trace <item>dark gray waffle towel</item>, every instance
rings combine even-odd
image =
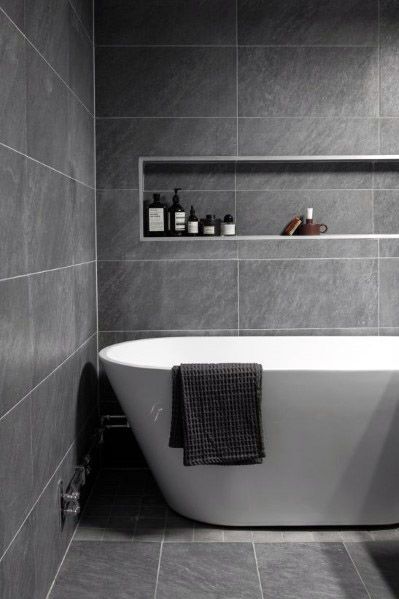
[[[265,454],[263,440],[261,412],[262,382],[262,366],[258,364],[226,363],[222,364],[183,364],[172,368],[173,394],[172,417],[169,447],[184,449],[183,461],[185,466],[200,465],[240,465],[261,463]]]

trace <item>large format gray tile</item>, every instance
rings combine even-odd
[[[289,259],[312,258],[362,258],[378,257],[378,241],[373,239],[325,239],[321,236],[314,239],[303,237],[296,237],[268,240],[258,240],[239,241],[239,259]]]
[[[8,16],[19,28],[23,29],[24,25],[24,8],[25,0],[1,0],[0,7],[5,11]]]
[[[380,257],[394,257],[399,258],[399,239],[379,239],[379,253]]]
[[[4,14],[0,12],[0,63],[2,75],[0,79],[0,141],[20,151],[25,152],[27,146],[26,137],[27,133],[26,118],[27,99],[26,95],[26,44],[23,37],[17,31]]]
[[[314,220],[318,223],[323,223],[327,225],[329,234],[357,234],[373,232],[373,205],[371,192],[364,190],[308,190],[306,191],[246,191],[237,193],[237,230],[240,235],[261,235],[268,234],[277,235],[281,233],[286,225],[295,215],[306,216],[306,208],[311,205],[314,209]]]
[[[0,421],[0,453],[3,457],[0,464],[0,481],[2,498],[0,504],[0,557],[22,523],[27,514],[32,502],[32,488],[33,484],[32,469],[31,442],[30,399],[26,398]]]
[[[33,544],[32,527],[29,519],[21,530],[6,554],[0,562],[0,586],[2,599],[32,599],[32,590],[35,586],[34,548]]]
[[[367,118],[362,119],[350,118],[239,118],[238,123],[239,155],[296,155],[363,154],[373,154],[378,153],[378,124],[377,119]],[[388,133],[387,131],[385,144],[388,145]],[[393,153],[387,147],[386,153]]]
[[[381,162],[373,164],[373,189],[399,189],[399,166],[396,162],[394,163]]]
[[[380,118],[380,125],[381,145],[380,150],[381,154],[399,154],[399,119],[395,118]]]
[[[94,120],[92,116],[73,95],[69,92],[68,101],[68,139],[64,141],[68,151],[68,169],[66,172],[72,177],[90,186],[94,186]]]
[[[85,28],[89,36],[92,37],[93,21],[93,4],[92,0],[69,0],[75,11]]]
[[[75,318],[75,299],[74,268],[66,268],[59,270],[46,272],[29,277],[32,306],[31,314],[33,329],[34,357],[34,383],[38,383],[63,361],[75,349],[76,341]]]
[[[380,48],[380,60],[381,102],[381,116],[399,116],[399,88],[398,84],[399,70],[399,51],[397,47]]]
[[[162,557],[157,590],[157,599],[169,599],[173,597],[177,599],[212,597],[220,599],[261,599],[261,594],[252,543],[233,543],[229,544],[217,543],[182,543],[176,544],[168,543],[163,546]]]
[[[71,8],[68,0],[37,0],[25,3],[25,32],[28,38],[63,79],[68,82],[69,74],[69,24]]]
[[[129,599],[133,597],[140,599],[147,599],[153,596],[155,588],[160,548],[159,543],[140,543],[134,544],[122,542],[109,542],[105,543],[76,541],[72,544],[51,594],[51,599],[65,599],[75,595],[87,599]]]
[[[283,2],[276,0],[267,1],[261,0],[238,0],[238,38],[239,44],[250,45],[314,45],[320,46],[349,45],[361,45],[368,46],[377,45],[378,35],[378,16],[376,3],[372,0],[335,0],[331,2],[327,0],[290,0]]]
[[[234,0],[203,0],[199,2],[192,0],[173,0],[166,3],[161,3],[156,0],[139,0],[133,3],[114,0],[98,0],[96,4],[96,44],[171,45],[193,45],[198,44],[202,45],[235,44],[236,34],[236,27],[235,4]]]
[[[244,117],[309,116],[325,117],[344,116],[376,116],[378,112],[378,53],[376,49],[364,48],[292,48],[252,48],[239,48],[238,61],[238,107],[239,115]]]
[[[70,21],[68,34],[69,38],[69,66],[68,81],[71,87],[87,108],[92,112],[94,112],[93,106],[94,94],[93,67],[93,48],[92,43],[79,19],[74,11],[70,12]]]
[[[298,328],[321,328],[371,327],[377,325],[377,260],[367,259],[345,260],[248,261],[240,262],[239,272],[240,298],[240,327],[248,329],[264,328],[269,329]]]
[[[358,570],[361,577],[373,599],[393,599],[399,596],[399,575],[398,571],[399,549],[399,541],[352,543],[345,544],[347,549]]]
[[[68,91],[66,87],[39,55],[31,48],[29,48],[28,57],[27,96],[27,149],[30,156],[63,172],[68,174],[68,148],[67,144],[69,124],[68,119]]]
[[[24,236],[24,191],[26,167],[26,160],[22,155],[0,146],[0,219],[4,224],[0,238],[0,254],[3,258],[0,262],[0,278],[19,275],[27,272],[28,255],[26,249],[26,240]]]
[[[235,164],[227,162],[223,163],[210,162],[208,163],[160,163],[146,164],[144,171],[145,181],[144,180],[145,189],[150,191],[167,190],[171,191],[175,188],[178,187],[185,191],[192,190],[235,190]]]
[[[96,262],[89,263],[73,267],[74,281],[74,312],[75,320],[74,324],[75,336],[75,347],[79,347],[83,343],[96,331]]]
[[[96,122],[97,126],[97,187],[102,188],[138,188],[138,156],[153,155],[234,155],[236,151],[236,119],[220,118],[139,119],[104,119],[98,118]]]
[[[398,27],[399,19],[399,7],[396,0],[380,0],[380,42],[381,46],[396,46],[399,40],[399,31]]]
[[[374,191],[374,229],[375,233],[399,234],[399,190],[386,190],[382,191]]]
[[[380,330],[377,326],[365,328],[360,327],[344,328],[329,328],[325,327],[321,328],[308,328],[305,326],[304,328],[274,329],[240,329],[239,334],[241,336],[374,336],[378,335]]]
[[[70,191],[73,208],[73,234],[74,238],[73,247],[73,260],[75,264],[90,261],[95,259],[95,201],[95,191],[72,180],[70,182]]]
[[[370,189],[372,185],[372,168],[370,163],[336,163],[320,163],[316,162],[300,163],[238,163],[236,169],[237,190],[263,190],[284,189],[289,190],[308,189]]]
[[[0,242],[3,252],[11,258],[1,263],[0,273],[3,277],[19,275],[68,265],[94,259],[95,253],[94,240],[95,214],[94,191],[32,160],[27,160],[18,154],[1,147],[0,152],[2,158],[0,175],[2,183],[3,200],[1,204],[2,216],[8,224]]]
[[[34,479],[36,495],[40,492],[50,478],[73,441],[80,433],[96,405],[96,344],[94,339],[89,343],[37,387],[31,394],[32,418],[32,440]]]
[[[264,597],[279,597],[279,599],[292,599],[294,593],[297,599],[357,599],[367,599],[368,595],[342,543],[283,543],[281,544],[256,544],[255,548]]]
[[[34,592],[30,599],[42,599],[46,596],[56,574],[61,561],[67,549],[77,522],[76,518],[68,517],[61,526],[60,520],[59,501],[59,480],[63,481],[64,487],[73,475],[76,462],[71,449],[65,456],[29,517],[28,521],[31,525],[31,536],[33,547],[35,578]]]
[[[204,261],[189,260],[176,262],[160,261],[116,262],[100,262],[98,271],[99,281],[99,311],[100,329],[107,330],[162,329],[184,329],[237,328],[237,292],[236,288],[237,268],[235,261],[224,261],[220,260]]]
[[[216,258],[233,258],[237,256],[237,243],[232,240],[225,242],[222,238],[206,240],[176,240],[170,239],[164,242],[140,241],[140,224],[138,192],[134,190],[99,190],[97,194],[97,223],[98,257],[101,260],[143,259]],[[217,213],[222,219],[226,213],[234,213],[234,192],[183,192],[182,197],[187,213],[194,202],[197,214]]]
[[[29,289],[27,277],[23,277],[0,282],[0,336],[1,340],[0,347],[0,416],[8,410],[32,389],[33,378],[33,356],[34,358],[29,297]]]
[[[96,110],[98,116],[144,116],[148,117],[155,116],[169,117],[180,116],[210,116],[236,116],[236,83],[235,48],[165,48],[99,47],[96,52],[96,93],[97,97]]]
[[[24,233],[27,244],[28,272],[34,272],[73,264],[75,238],[73,225],[74,213],[73,201],[70,191],[70,180],[64,176],[57,173],[33,161],[27,160],[26,210],[23,216],[26,224]]]
[[[398,309],[399,299],[399,260],[395,258],[389,259],[381,259],[379,263],[380,296],[379,300],[380,314],[380,327],[395,327],[399,326],[399,313]]]

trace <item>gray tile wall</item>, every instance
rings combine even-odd
[[[364,154],[375,153],[399,153],[399,13],[396,0],[288,0],[205,0],[141,1],[99,0],[96,4],[97,182],[98,264],[100,345],[145,336],[188,334],[336,334],[398,334],[399,318],[394,281],[399,280],[399,242],[374,240],[206,241],[140,242],[137,167],[138,155]],[[331,233],[399,233],[398,168],[365,164],[258,165],[174,166],[152,168],[146,172],[146,190],[161,190],[170,202],[173,186],[183,187],[182,202],[187,210],[193,202],[201,216],[208,211],[223,216],[227,211],[236,215],[239,234],[278,234],[292,215],[313,204],[317,221],[327,223]],[[106,381],[102,390],[102,409],[107,412],[119,409]]]
[[[69,482],[76,464],[86,450],[97,412],[96,267],[95,228],[93,49],[91,0],[40,0],[33,2],[0,0],[0,59],[2,75],[0,85],[0,218],[2,223],[0,279],[0,585],[2,598],[44,599],[71,538],[75,522],[69,521],[61,529],[57,481]]]

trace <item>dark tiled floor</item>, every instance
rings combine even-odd
[[[292,599],[399,599],[399,533],[397,529],[365,530],[317,530],[235,529],[206,525],[185,519],[168,508],[150,474],[145,471],[103,471],[94,489],[51,595],[51,599],[63,599],[74,595],[82,599],[123,599],[127,598],[184,599]]]

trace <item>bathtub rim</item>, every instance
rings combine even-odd
[[[191,336],[171,335],[170,336],[152,337],[128,340],[108,345],[98,352],[101,363],[109,363],[125,367],[157,371],[171,371],[172,366],[168,366],[139,363],[118,359],[109,355],[112,348],[131,345],[139,345],[143,343],[154,342],[161,342],[165,343],[172,340],[183,340],[187,342],[194,340],[205,339],[210,341],[215,339],[214,336],[200,335]],[[270,341],[278,339],[286,342],[294,340],[306,340],[306,343],[317,342],[317,340],[327,339],[337,341],[353,341],[356,339],[360,339],[365,342],[368,340],[378,341],[381,345],[392,343],[395,339],[399,347],[399,336],[381,336],[377,335],[363,336],[344,336],[326,335],[320,336],[296,335],[278,336],[258,335],[230,336],[222,335],[215,337],[219,340],[227,340],[230,342],[240,339],[252,339],[257,340],[266,339]],[[263,372],[313,372],[317,373],[338,372],[346,373],[385,372],[399,372],[399,357],[398,363],[396,368],[390,367],[368,367],[362,368],[348,367],[342,368],[334,365],[330,368],[321,368],[311,364],[307,367],[294,368],[288,364],[283,364],[278,368],[266,368],[261,361]],[[192,362],[181,362],[184,363],[194,363]]]

